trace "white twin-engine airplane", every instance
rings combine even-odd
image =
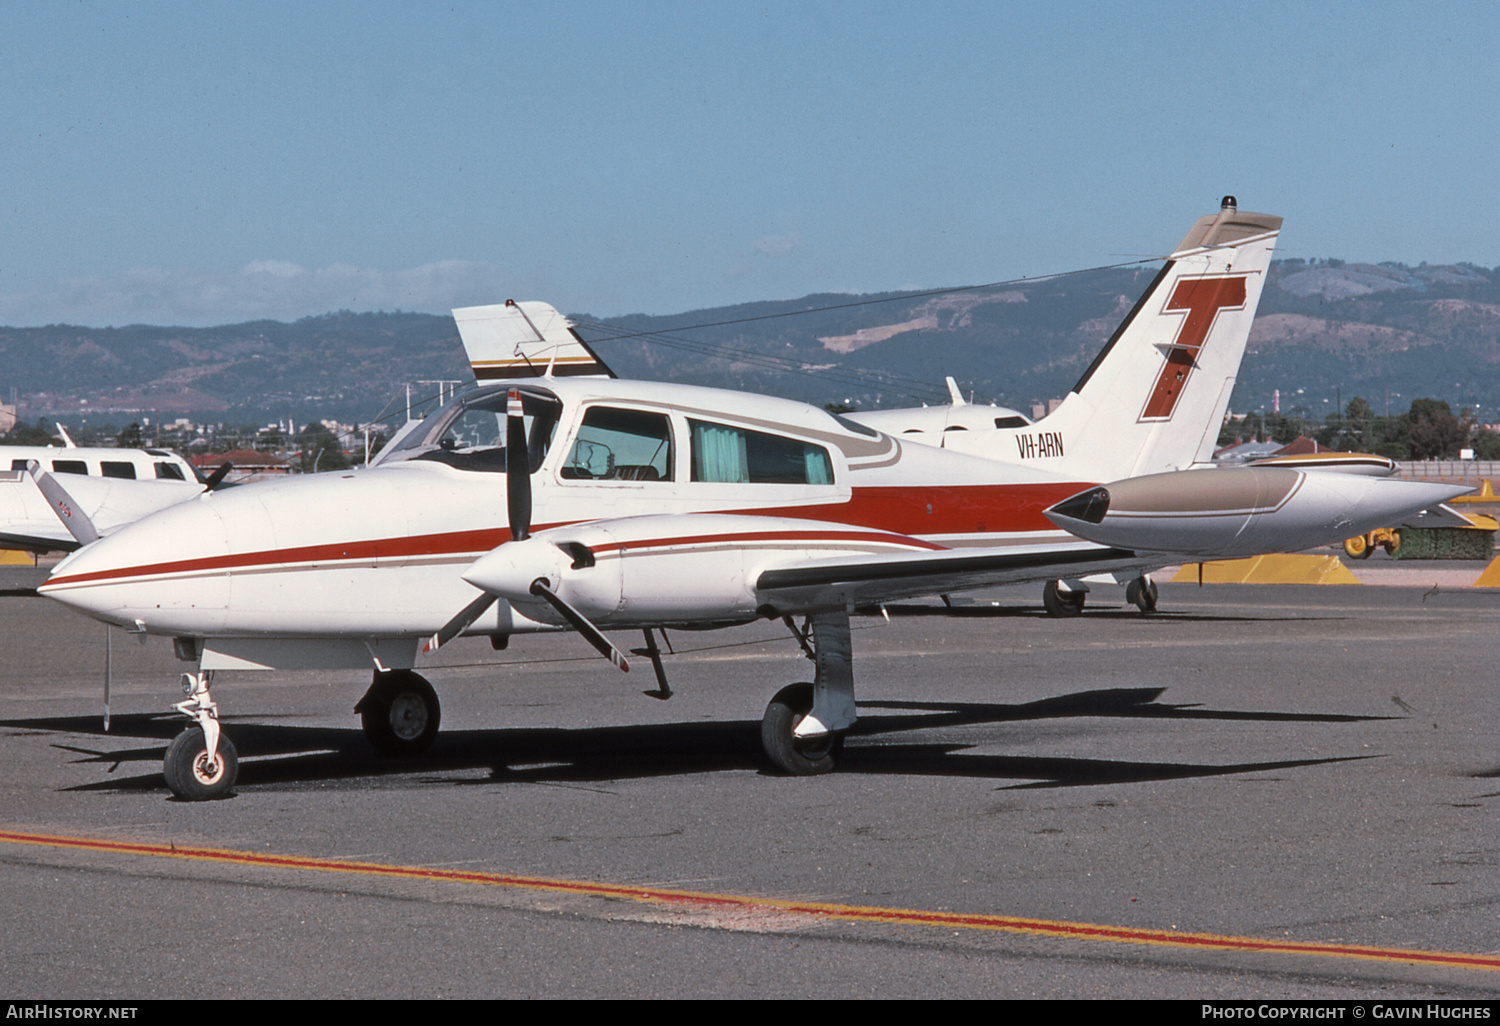
[[[238,756],[220,728],[209,685],[216,670],[373,667],[373,683],[356,707],[371,745],[391,755],[422,752],[436,735],[441,710],[432,687],[414,672],[422,653],[462,635],[488,635],[498,649],[512,633],[574,629],[622,670],[629,664],[603,630],[641,630],[663,695],[669,694],[653,630],[670,627],[704,629],[781,618],[816,664],[815,680],[782,688],[765,710],[761,738],[770,763],[793,775],[828,772],[856,715],[849,610],[858,605],[1000,584],[1107,573],[1123,581],[1170,562],[1334,543],[1456,494],[1449,487],[1275,468],[1168,472],[1165,451],[1189,379],[1215,347],[1215,317],[1241,309],[1259,289],[1261,274],[1234,263],[1248,246],[1268,250],[1280,219],[1261,217],[1258,233],[1205,238],[1180,250],[1132,322],[1154,324],[1137,351],[1127,351],[1128,326],[1091,370],[1079,395],[1088,404],[1068,447],[1112,454],[1123,473],[1078,473],[909,442],[796,401],[715,389],[571,374],[561,349],[491,385],[455,398],[397,437],[370,468],[261,483],[200,496],[85,545],[58,565],[41,592],[95,618],[143,633],[173,636],[177,655],[198,665],[182,677],[189,725],[168,747],[164,770],[171,791],[190,800],[222,796],[234,785]],[[461,320],[487,319],[498,338],[578,341],[547,305],[526,303],[456,312]],[[1205,430],[1196,419],[1185,445],[1196,452]],[[1119,391],[1095,395],[1094,380]],[[1125,392],[1135,378],[1152,386]]]

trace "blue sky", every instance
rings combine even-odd
[[[0,324],[216,324],[262,317],[290,319],[336,309],[445,311],[452,306],[534,297],[592,316],[669,312],[802,294],[958,285],[1045,274],[1164,253],[1227,192],[1246,208],[1285,215],[1282,256],[1500,265],[1495,169],[1500,166],[1500,6],[1486,3],[1344,4],[825,2],[139,3],[5,0],[0,22]]]

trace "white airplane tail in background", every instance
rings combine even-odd
[[[510,300],[503,304],[454,309],[453,315],[476,378],[480,381],[535,376],[588,376],[615,377],[613,373],[572,329],[572,323],[546,302]]]
[[[986,432],[956,432],[943,439],[944,446],[1004,461],[1034,465],[1081,478],[1104,480],[1182,469],[1210,459],[1234,385],[1282,221],[1278,216],[1237,211],[1234,197],[1225,197],[1219,213],[1199,219],[1088,369],[1053,413],[1029,426]]]

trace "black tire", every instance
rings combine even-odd
[[[1156,611],[1159,594],[1159,588],[1155,581],[1144,578],[1138,578],[1129,582],[1126,589],[1126,598],[1142,612],[1148,614]]]
[[[438,732],[440,721],[440,703],[434,690],[424,678],[408,669],[376,673],[370,689],[356,706],[356,712],[361,714],[363,732],[371,745],[379,754],[396,757],[408,757],[422,754],[430,747]]]
[[[221,732],[218,741],[214,763],[209,765],[205,735],[201,727],[193,724],[182,732],[169,744],[164,761],[164,775],[169,789],[179,798],[190,801],[211,800],[229,796],[237,778],[238,764],[237,751],[227,735]]]
[[[1084,608],[1086,592],[1080,591],[1061,592],[1058,581],[1048,581],[1044,588],[1043,599],[1044,608],[1050,616],[1060,618],[1075,617],[1081,614]]]
[[[801,740],[794,738],[793,731],[813,706],[813,684],[804,682],[790,685],[778,692],[768,705],[763,717],[761,734],[763,749],[774,767],[790,775],[803,776],[823,774],[832,771],[842,750],[844,738],[842,732],[833,732],[820,738]]]

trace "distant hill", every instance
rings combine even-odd
[[[817,295],[661,316],[629,315],[602,325],[587,315],[573,315],[603,358],[624,375],[765,391],[815,402],[846,402],[861,408],[945,401],[944,375],[952,375],[979,399],[1024,409],[1067,391],[1153,277],[1155,266],[1097,271],[946,294]],[[401,394],[407,382],[468,379],[468,370],[451,317],[424,314],[345,312],[286,323],[265,321],[211,328],[0,328],[0,399],[18,392],[23,419],[82,412],[123,424],[143,410],[232,423],[261,423],[277,418],[367,420]],[[1283,411],[1323,416],[1338,398],[1363,395],[1379,413],[1389,393],[1393,413],[1424,395],[1479,408],[1481,421],[1500,421],[1500,269],[1292,261],[1274,262],[1231,409],[1271,408],[1273,390],[1280,390]]]

